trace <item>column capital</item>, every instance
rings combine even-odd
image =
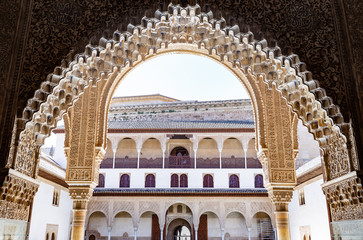
[[[71,183],[67,183],[69,184],[69,193],[70,197],[73,201],[73,209],[81,210],[87,208],[87,204],[91,197],[93,193],[94,186],[94,183],[93,183],[89,185],[76,185]]]
[[[288,211],[288,205],[292,198],[293,194],[293,186],[272,186],[271,184],[267,184],[266,188],[268,192],[269,197],[273,203],[276,211]]]

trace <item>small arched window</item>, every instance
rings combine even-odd
[[[152,174],[148,174],[145,179],[145,187],[155,187],[155,176]]]
[[[214,186],[213,180],[213,176],[209,174],[206,174],[203,179],[203,187],[206,188],[213,188]]]
[[[177,213],[182,213],[182,205],[178,205],[177,208]]]
[[[239,177],[237,175],[233,174],[229,177],[229,188],[239,188]]]
[[[89,240],[96,240],[95,236],[93,235],[92,234],[89,238]]]
[[[173,188],[175,188],[179,187],[179,178],[177,174],[172,174],[171,178],[171,182],[170,186]]]
[[[55,240],[55,233],[53,232],[51,236],[51,240]]]
[[[99,183],[97,187],[104,188],[105,184],[105,176],[103,174],[99,174]]]
[[[255,176],[255,188],[264,188],[263,180],[263,176],[260,174],[259,174]]]
[[[183,188],[187,188],[188,186],[188,176],[186,174],[182,174],[180,177],[180,187]]]
[[[47,233],[46,236],[46,240],[49,240],[49,233]]]
[[[123,174],[120,179],[120,188],[129,188],[130,186],[130,176],[127,174]]]

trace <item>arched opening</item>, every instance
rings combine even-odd
[[[113,220],[113,226],[111,232],[111,237],[128,236],[133,236],[134,234],[133,223],[132,216],[127,212],[120,212],[116,214]]]
[[[275,240],[275,231],[273,227],[271,219],[269,215],[263,212],[257,212],[253,217],[252,222],[253,220],[251,232],[251,236],[255,238],[260,240],[264,239]]]
[[[174,204],[168,208],[168,210],[165,215],[166,219],[166,226],[167,228],[165,232],[166,234],[166,239],[169,240],[175,240],[173,239],[182,240],[187,239],[191,240],[193,235],[192,222],[192,213],[190,209],[187,205],[180,203],[176,203],[178,204]]]
[[[208,211],[200,215],[198,231],[198,239],[202,239],[204,240],[216,238],[220,238],[221,234],[221,228],[220,224],[219,217],[213,212]]]
[[[197,168],[219,168],[219,153],[216,141],[214,139],[210,138],[203,138],[203,139],[199,141],[198,148]]]
[[[230,239],[243,239],[248,238],[248,231],[245,218],[241,213],[237,212],[232,212],[227,215],[225,225],[225,235],[229,234]]]
[[[88,227],[87,225],[86,235],[88,235],[90,239],[91,237],[91,235],[102,237],[106,237],[106,239],[108,235],[107,228],[107,218],[105,214],[101,212],[98,211],[91,214],[88,219]]]
[[[137,233],[137,237],[143,239],[160,239],[160,235],[161,235],[158,215],[155,212],[149,211],[143,213],[140,217],[139,223],[139,227]]]
[[[325,112],[321,109],[321,105],[316,101],[314,96],[306,93],[310,90],[306,85],[303,85],[301,79],[297,79],[295,70],[290,68],[290,60],[284,61],[283,72],[283,78],[287,73],[291,79],[287,77],[281,82],[276,79],[270,79],[265,77],[267,75],[258,75],[259,72],[264,72],[264,66],[259,63],[267,63],[266,53],[262,52],[261,49],[262,44],[257,43],[252,46],[252,44],[249,45],[248,40],[243,39],[244,43],[245,51],[250,50],[251,54],[253,54],[245,64],[242,59],[235,59],[232,52],[227,51],[228,50],[235,49],[234,41],[240,44],[240,39],[235,39],[232,31],[229,35],[230,42],[229,42],[224,45],[230,47],[230,49],[225,49],[226,51],[225,53],[222,48],[212,48],[216,46],[210,46],[210,43],[206,41],[198,42],[196,44],[199,48],[197,49],[202,49],[200,53],[205,50],[205,55],[213,53],[221,59],[225,59],[230,68],[237,66],[236,72],[240,71],[241,77],[242,78],[249,91],[255,93],[254,98],[259,99],[270,95],[265,95],[265,91],[272,95],[281,93],[287,100],[291,107],[298,113],[300,117],[304,118],[304,123],[308,125],[310,129],[314,131],[315,136],[321,140],[319,141],[327,141],[330,143],[328,140],[331,136],[335,136],[337,138],[331,138],[332,142],[342,146],[345,144],[345,140],[338,137],[340,133],[336,128],[332,128],[331,125],[333,125],[330,118],[328,118]],[[104,93],[106,94],[100,94],[103,96],[109,96],[109,90],[113,91],[112,85],[117,84],[115,79],[120,70],[123,66],[118,69],[117,70],[117,66],[111,64],[112,55],[111,48],[117,52],[113,44],[107,44],[106,49],[102,48],[102,53],[95,51],[90,50],[88,55],[92,54],[93,59],[90,59],[91,67],[97,66],[99,68],[94,68],[89,71],[89,75],[87,80],[93,81],[93,85],[97,86],[101,86],[102,84],[106,84],[108,89]],[[86,156],[79,160],[78,158],[78,154],[74,154],[74,150],[72,153],[72,148],[75,149],[81,144],[78,143],[73,143],[70,147],[70,162],[75,164],[70,167],[74,167],[78,161],[83,162],[85,163],[84,167],[90,167],[84,171],[80,173],[72,169],[69,170],[69,174],[67,174],[68,182],[76,182],[80,180],[87,180],[92,183],[96,177],[91,174],[98,171],[94,171],[94,164],[96,157],[99,161],[103,154],[102,151],[105,146],[105,143],[103,138],[106,134],[101,131],[105,131],[101,125],[101,130],[97,130],[99,135],[97,138],[97,151],[92,151],[96,149],[96,146],[91,146],[91,154],[97,155],[97,157],[93,156]],[[88,102],[88,98],[90,97],[90,92],[95,91],[90,88],[86,88],[88,92],[82,95],[78,95],[78,91],[83,92],[83,87],[78,88],[74,89],[72,84],[78,81],[73,81],[75,76],[75,75],[69,74],[70,81],[65,83],[65,81],[62,82],[64,88],[58,91],[57,93],[60,99],[64,99],[60,104],[64,110],[64,111],[68,110],[67,104],[73,103],[72,102],[73,97],[70,91],[66,92],[65,89],[74,90],[76,98],[81,99],[74,103],[74,110],[70,111],[79,111],[80,104]],[[34,128],[35,134],[34,133],[35,138],[34,141],[42,142],[42,140],[46,135],[48,131],[47,129],[51,129],[54,125],[46,126],[45,120],[50,118],[48,118],[44,115],[44,121],[41,120],[41,116],[38,114],[33,119],[40,119],[41,125],[39,122],[33,126],[32,124],[28,124],[30,133]],[[349,166],[349,158],[347,158],[347,151],[343,150],[342,157],[340,161],[342,162],[341,166],[342,168],[339,167],[335,169],[329,169],[328,180],[341,176],[347,173]],[[142,49],[138,47],[137,52],[133,52],[126,61],[126,58],[120,58],[120,62],[124,63],[124,59],[127,63],[127,67],[133,64],[137,64],[138,59],[144,59],[148,53],[144,52],[141,55]],[[260,115],[261,119],[258,123],[256,119],[256,124],[258,125],[257,130],[264,133],[269,131],[269,126],[263,126],[263,117],[264,113],[262,113],[263,109],[258,109],[259,105],[258,101],[254,100],[254,106],[256,111]],[[293,154],[291,154],[287,160],[286,166],[290,166],[285,168],[290,172],[286,174],[287,178],[286,183],[294,184],[295,178],[293,166],[291,167],[291,161]],[[161,49],[165,49],[169,42],[163,41],[166,39],[160,39],[160,41],[155,41],[158,45],[153,48],[144,48],[149,50],[153,53],[157,50]],[[87,121],[91,124],[92,120],[84,118],[87,120],[82,119],[72,118],[72,130],[76,130],[71,134],[77,134],[75,125],[73,125],[74,122],[78,124],[77,126],[84,126],[88,127],[87,124],[85,125],[80,124],[83,121]],[[272,57],[269,56],[269,63],[273,66],[281,68],[282,61],[287,59],[280,58],[275,60],[275,59],[272,53]],[[266,136],[259,136],[257,133],[256,138],[256,146],[261,146],[266,147],[266,139],[263,138]],[[264,155],[266,161],[275,161],[274,157],[275,155],[267,153],[260,153]],[[75,62],[74,69],[78,70],[83,67],[82,63],[83,64],[86,57],[84,58],[81,57],[79,61],[80,66]],[[178,38],[175,35],[175,40],[173,37],[173,41],[178,42],[184,43],[190,39]],[[88,108],[86,114],[96,116],[93,111],[97,111],[92,108]],[[254,80],[258,79],[261,85],[252,85],[253,81],[248,81],[249,78]],[[126,40],[131,41],[138,37],[138,31],[136,31],[133,36]],[[99,78],[99,74],[104,81],[96,84],[94,80]],[[106,105],[109,103],[108,99],[104,99],[100,101],[102,105]],[[265,82],[270,84],[269,85],[271,92],[267,91],[264,85]],[[103,119],[98,119],[95,122],[104,124],[106,121]],[[246,65],[247,66],[252,62],[256,63],[251,68],[247,69]],[[98,99],[91,99],[88,104],[96,103]],[[270,179],[267,179],[267,181],[274,181],[274,180],[278,183],[278,177]],[[27,134],[26,130],[20,139],[24,139]],[[213,29],[214,25],[208,25],[208,18],[206,22],[210,29]],[[54,101],[53,95],[47,99],[51,99],[48,101]],[[280,112],[284,112],[286,106],[284,105]],[[265,104],[270,107],[268,103],[270,99],[266,98],[267,100]],[[26,173],[30,169],[23,169],[19,168]],[[134,42],[130,42],[130,46],[135,46]],[[255,96],[255,95],[262,92],[262,96]],[[80,140],[87,140],[87,136],[81,136],[85,138]],[[281,95],[277,95],[280,97],[275,99],[282,101],[280,96]],[[102,62],[98,62],[98,58],[100,56]],[[112,83],[106,81],[112,78]],[[195,39],[190,38],[191,44]],[[99,114],[102,118],[106,115],[103,114]],[[280,61],[278,65],[273,61]],[[45,114],[46,109],[41,111],[45,111],[40,114]],[[286,144],[291,146],[291,141]],[[134,51],[131,48],[126,51]],[[294,97],[293,93],[296,93],[297,97]],[[270,103],[276,103],[276,101],[270,101]],[[231,64],[227,61],[231,59]],[[119,43],[123,44],[122,39]],[[120,74],[119,79],[123,78]],[[248,76],[242,75],[242,72]],[[315,88],[312,82],[312,88]],[[21,158],[21,154],[19,154],[19,159]],[[271,173],[272,177],[277,175],[272,174]],[[211,53],[207,53],[209,48],[210,52]],[[113,69],[114,73],[110,74]],[[308,105],[312,102],[315,104]],[[278,137],[276,140],[281,141]],[[218,31],[221,29],[216,29],[214,30]],[[297,88],[301,86],[301,90]],[[255,87],[255,91],[251,91]],[[308,103],[305,107],[304,103]],[[267,76],[273,75],[272,73]],[[310,113],[313,112],[314,116]],[[328,126],[323,129],[322,127]],[[189,48],[193,48],[191,45]],[[173,49],[169,50],[173,52]],[[275,90],[279,88],[279,91]],[[36,150],[31,152],[37,152]],[[287,120],[292,120],[290,119],[284,119]],[[171,43],[171,48],[173,47]],[[283,101],[285,104],[285,99]],[[92,134],[95,135],[93,131]],[[106,64],[103,62],[106,61]],[[196,52],[199,50],[195,50]],[[101,71],[103,72],[101,75]],[[80,74],[76,75],[80,76]],[[345,199],[341,199],[342,201]],[[257,111],[258,110],[262,112]]]
[[[163,158],[163,156],[161,146],[159,140],[154,138],[148,138],[144,143],[141,150],[140,163],[140,168],[161,168],[163,164],[162,162]]]
[[[244,153],[243,148],[241,143],[238,139],[234,138],[229,138],[224,141],[223,145],[222,156],[222,168],[245,168]]]
[[[192,162],[190,156],[189,158],[189,154],[188,150],[183,147],[179,146],[172,149],[169,156],[169,168],[191,168],[192,166]]]
[[[106,152],[104,157],[100,165],[100,168],[113,168],[113,150],[111,141],[108,139],[107,138],[106,148]]]
[[[192,238],[192,230],[190,225],[186,220],[182,219],[175,219],[170,223],[167,238],[169,240],[191,240]]]
[[[130,138],[125,138],[121,139],[117,147],[116,153],[115,156],[115,168],[136,168],[137,166],[137,157],[138,157],[137,153],[136,144],[134,140]]]

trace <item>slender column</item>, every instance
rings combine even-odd
[[[110,227],[108,227],[108,240],[111,240],[111,232],[112,228]]]
[[[73,209],[73,219],[72,236],[72,240],[82,240],[84,239],[85,227],[84,229],[85,223],[86,214],[87,210],[85,209]]]
[[[162,168],[164,168],[165,164],[165,149],[161,150],[163,151],[162,154],[163,154],[162,159]]]
[[[197,168],[197,149],[194,149],[194,168]]]
[[[251,240],[251,228],[248,228],[248,240]]]
[[[195,236],[194,240],[198,240],[198,228],[195,228]]]
[[[222,154],[222,149],[218,149],[219,151],[219,163],[221,169],[222,167],[222,156],[221,158]]]
[[[245,168],[247,168],[247,149],[245,149],[244,152],[244,158],[245,164]]]
[[[115,168],[115,158],[117,149],[113,149],[113,168]]]
[[[137,149],[138,156],[137,161],[137,168],[139,168],[139,164],[140,160],[141,149]]]
[[[163,233],[164,228],[162,227],[160,227],[160,234],[161,232],[160,236],[160,240],[163,240],[163,235],[164,231]]]
[[[137,240],[137,233],[138,229],[136,228],[134,228],[134,240]]]
[[[221,232],[221,240],[224,240],[224,229],[222,227]]]

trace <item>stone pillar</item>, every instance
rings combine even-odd
[[[138,228],[134,227],[134,240],[137,240],[137,234]]]
[[[248,240],[251,240],[251,228],[248,228]]]
[[[291,200],[293,193],[293,189],[290,185],[290,187],[286,186],[273,186],[273,187],[269,184],[267,187],[270,199],[271,199],[274,206],[275,212],[275,216],[277,232],[277,239],[282,240],[290,240],[289,223],[289,218],[288,205]]]
[[[108,240],[111,240],[111,232],[112,228],[110,227],[108,227]]]
[[[73,201],[73,219],[71,239],[74,240],[84,240],[85,226],[86,215],[87,209],[87,205],[89,200],[92,195],[93,191],[93,185],[78,185],[68,182],[69,186],[69,190],[70,196]]]
[[[195,235],[194,240],[198,240],[198,227],[195,227]]]
[[[83,240],[84,238],[84,234],[85,230],[84,225],[85,227],[85,219],[87,210],[85,209],[73,209],[73,219],[72,236],[72,240]]]
[[[225,236],[224,232],[224,228],[222,228],[221,231],[221,240],[224,240],[224,234]]]

